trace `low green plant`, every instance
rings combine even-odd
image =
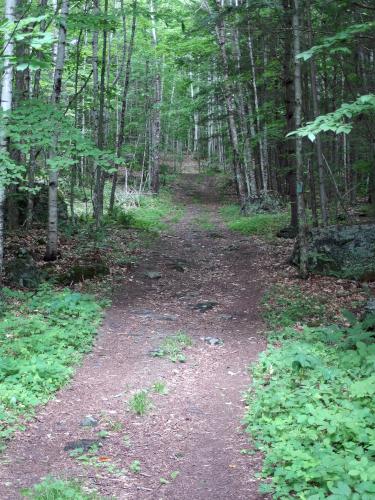
[[[148,394],[146,390],[142,390],[133,394],[133,395],[129,401],[129,407],[131,411],[140,416],[144,415],[150,411],[153,405],[151,399]]]
[[[21,496],[35,500],[97,500],[104,499],[104,497],[100,497],[97,493],[85,487],[79,482],[75,480],[65,480],[52,477],[47,477],[31,488],[22,490],[21,492]]]
[[[110,223],[116,222],[124,227],[136,229],[149,232],[158,232],[167,229],[169,223],[178,222],[184,213],[183,207],[178,206],[173,202],[172,197],[168,192],[162,191],[160,195],[156,196],[142,196],[139,202],[139,206],[128,208],[117,207],[110,216],[106,217],[105,222]]]
[[[293,325],[298,322],[302,322],[310,326],[319,325],[327,321],[327,313],[325,305],[326,301],[325,297],[303,293],[298,286],[291,285],[287,287],[280,285],[274,285],[265,295],[263,301],[263,316],[272,328],[281,328]]]
[[[375,362],[374,328],[375,316],[368,316],[365,321],[358,322],[352,317],[353,323],[348,329],[336,326],[322,327],[305,327],[302,332],[289,327],[274,336],[276,343],[270,346],[253,368],[253,385],[247,396],[247,409],[244,423],[256,446],[264,455],[263,476],[267,479],[261,491],[272,493],[274,499],[297,498],[315,500],[326,498],[337,500],[353,499],[368,500],[375,498],[375,380],[374,372]]]
[[[130,471],[136,474],[141,472],[141,464],[139,460],[134,460],[130,465],[129,467]]]
[[[152,388],[153,392],[164,395],[168,394],[168,389],[164,381],[157,381],[153,384]]]
[[[284,212],[274,214],[262,213],[247,216],[241,215],[239,205],[225,205],[220,210],[221,215],[226,223],[229,229],[236,231],[248,236],[253,235],[265,237],[267,239],[273,239],[278,231],[280,230],[288,224],[288,214]]]
[[[73,373],[73,366],[79,362],[84,354],[90,350],[102,316],[102,308],[92,297],[68,290],[57,291],[43,284],[36,292],[25,292],[3,289],[2,293],[6,304],[0,324],[0,444],[15,430],[19,416],[26,418],[32,415],[35,406],[44,403],[69,380]]]
[[[195,223],[203,229],[210,231],[215,229],[215,225],[211,219],[210,213],[207,212],[203,212],[197,216],[194,220]]]
[[[192,340],[186,333],[182,332],[178,332],[177,334],[171,336],[165,337],[157,350],[152,353],[154,357],[165,357],[169,359],[173,362],[186,362],[186,357],[183,351],[188,347],[192,346]]]

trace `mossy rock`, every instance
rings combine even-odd
[[[359,224],[347,226],[331,226],[324,228],[315,228],[310,231],[308,235],[307,254],[307,263],[308,271],[314,273],[332,275],[349,279],[354,279],[371,281],[375,276],[375,224]],[[292,259],[293,263],[298,264],[299,260],[299,249],[297,243]]]

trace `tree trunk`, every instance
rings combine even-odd
[[[304,278],[307,276],[307,225],[304,196],[304,182],[302,138],[298,136],[296,138],[296,175],[298,222],[299,261],[299,268],[301,277]],[[294,0],[293,27],[294,65],[295,64],[294,80],[295,94],[295,129],[300,128],[302,123],[302,95],[301,72],[301,60],[296,57],[301,52],[300,47],[300,19],[299,0]]]
[[[160,184],[160,136],[161,132],[160,111],[161,101],[162,97],[161,92],[161,79],[159,62],[157,58],[156,51],[158,42],[157,37],[156,22],[154,0],[150,0],[150,12],[152,24],[152,28],[151,32],[152,36],[152,43],[155,53],[155,57],[156,71],[154,79],[154,97],[151,112],[150,137],[150,169],[149,173],[150,177],[150,185],[152,193],[156,194],[159,192]]]
[[[11,60],[14,50],[14,46],[12,36],[14,34],[5,34],[3,42],[4,46],[3,53],[3,59],[4,69],[1,93],[1,110],[6,113],[10,111],[12,106],[12,93],[13,65]],[[5,194],[5,186],[2,180],[0,178],[0,280],[3,270],[4,248],[4,216]],[[10,22],[14,22],[14,13],[16,5],[16,0],[5,0],[4,17]],[[2,153],[6,153],[7,149],[7,142],[6,123],[4,120],[0,127],[0,146]]]
[[[58,170],[50,166],[49,179],[49,195],[48,218],[48,232],[47,245],[45,257],[45,261],[53,261],[57,259],[58,251],[58,212],[57,207],[58,185]],[[55,65],[53,87],[52,97],[51,99],[54,104],[58,104],[60,100],[62,88],[62,78],[65,60],[65,48],[67,27],[66,27],[69,10],[69,0],[62,0],[61,7],[61,12],[58,18],[58,39],[56,49]],[[56,147],[53,147],[50,152],[49,157],[52,161],[56,153]],[[57,141],[57,137],[54,139]]]
[[[116,144],[116,156],[120,158],[125,135],[125,121],[127,106],[127,99],[129,87],[131,71],[131,63],[133,51],[137,19],[136,14],[137,4],[137,0],[133,0],[133,12],[131,37],[127,55],[125,77],[123,87],[121,110],[119,120],[119,129]],[[109,211],[111,214],[114,207],[116,190],[118,177],[117,169],[113,177],[110,200]]]
[[[215,27],[217,42],[219,46],[223,68],[223,89],[226,107],[230,140],[231,142],[233,158],[233,170],[240,204],[243,209],[246,203],[246,187],[244,174],[240,159],[240,152],[237,128],[235,116],[235,108],[232,89],[229,79],[229,66],[226,45],[226,28],[222,16],[218,15],[216,17],[216,25]],[[222,5],[220,0],[216,0],[216,3],[219,14],[222,9]],[[205,6],[208,11],[211,12],[209,5],[206,1]]]
[[[318,165],[319,183],[320,202],[322,222],[325,227],[328,222],[328,203],[325,184],[324,166],[322,150],[322,143],[320,135],[319,133],[315,140],[317,160]],[[320,115],[319,105],[317,83],[317,73],[315,60],[313,56],[310,60],[311,89],[313,108],[313,115],[314,119]],[[309,46],[313,45],[312,29],[311,22],[311,6],[309,5],[307,18],[308,26],[308,38]]]

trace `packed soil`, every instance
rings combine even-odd
[[[219,218],[217,200],[207,195],[213,190],[208,178],[203,183],[198,175],[186,174],[178,190],[180,203],[185,203],[185,215],[181,221],[174,224],[148,247],[143,249],[139,264],[121,284],[108,311],[92,352],[87,356],[69,385],[59,392],[55,399],[39,410],[36,419],[27,424],[26,430],[15,435],[0,459],[0,499],[11,500],[20,498],[20,489],[31,486],[47,475],[66,478],[77,478],[103,495],[120,499],[177,499],[181,500],[220,499],[259,499],[257,474],[261,466],[261,456],[245,452],[252,449],[241,422],[245,410],[244,392],[250,385],[249,367],[266,345],[260,313],[260,300],[272,272],[265,247],[255,240],[228,231]],[[193,345],[185,351],[186,361],[181,363],[152,355],[164,338],[181,331],[192,337]],[[84,457],[72,457],[70,451],[63,449],[82,439],[99,439],[100,447],[91,463]],[[128,403],[134,393],[143,389],[148,390],[154,405],[146,415],[138,416],[131,412]],[[160,380],[167,386],[167,394],[152,393],[151,387]],[[82,420],[88,415],[94,416],[95,427],[83,427]],[[140,462],[140,472],[132,472],[129,467],[136,460]]]

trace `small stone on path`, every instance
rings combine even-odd
[[[88,415],[82,419],[80,423],[80,426],[83,427],[96,427],[99,423],[99,422],[96,418],[91,415]]]
[[[102,443],[100,440],[94,439],[79,439],[79,440],[68,442],[64,448],[64,451],[68,451],[81,450],[84,452],[87,452],[94,446],[102,447]]]
[[[149,278],[154,280],[159,279],[163,276],[162,275],[160,272],[156,271],[147,271],[143,274],[145,274],[145,276]]]
[[[208,336],[203,338],[204,342],[208,343],[210,345],[215,346],[219,346],[224,344],[223,340],[215,337],[210,337]]]
[[[218,317],[221,319],[228,321],[233,319],[233,315],[229,314],[222,314]]]
[[[206,301],[204,302],[198,303],[193,306],[193,310],[196,310],[202,313],[211,310],[216,306],[219,304],[216,302]]]

